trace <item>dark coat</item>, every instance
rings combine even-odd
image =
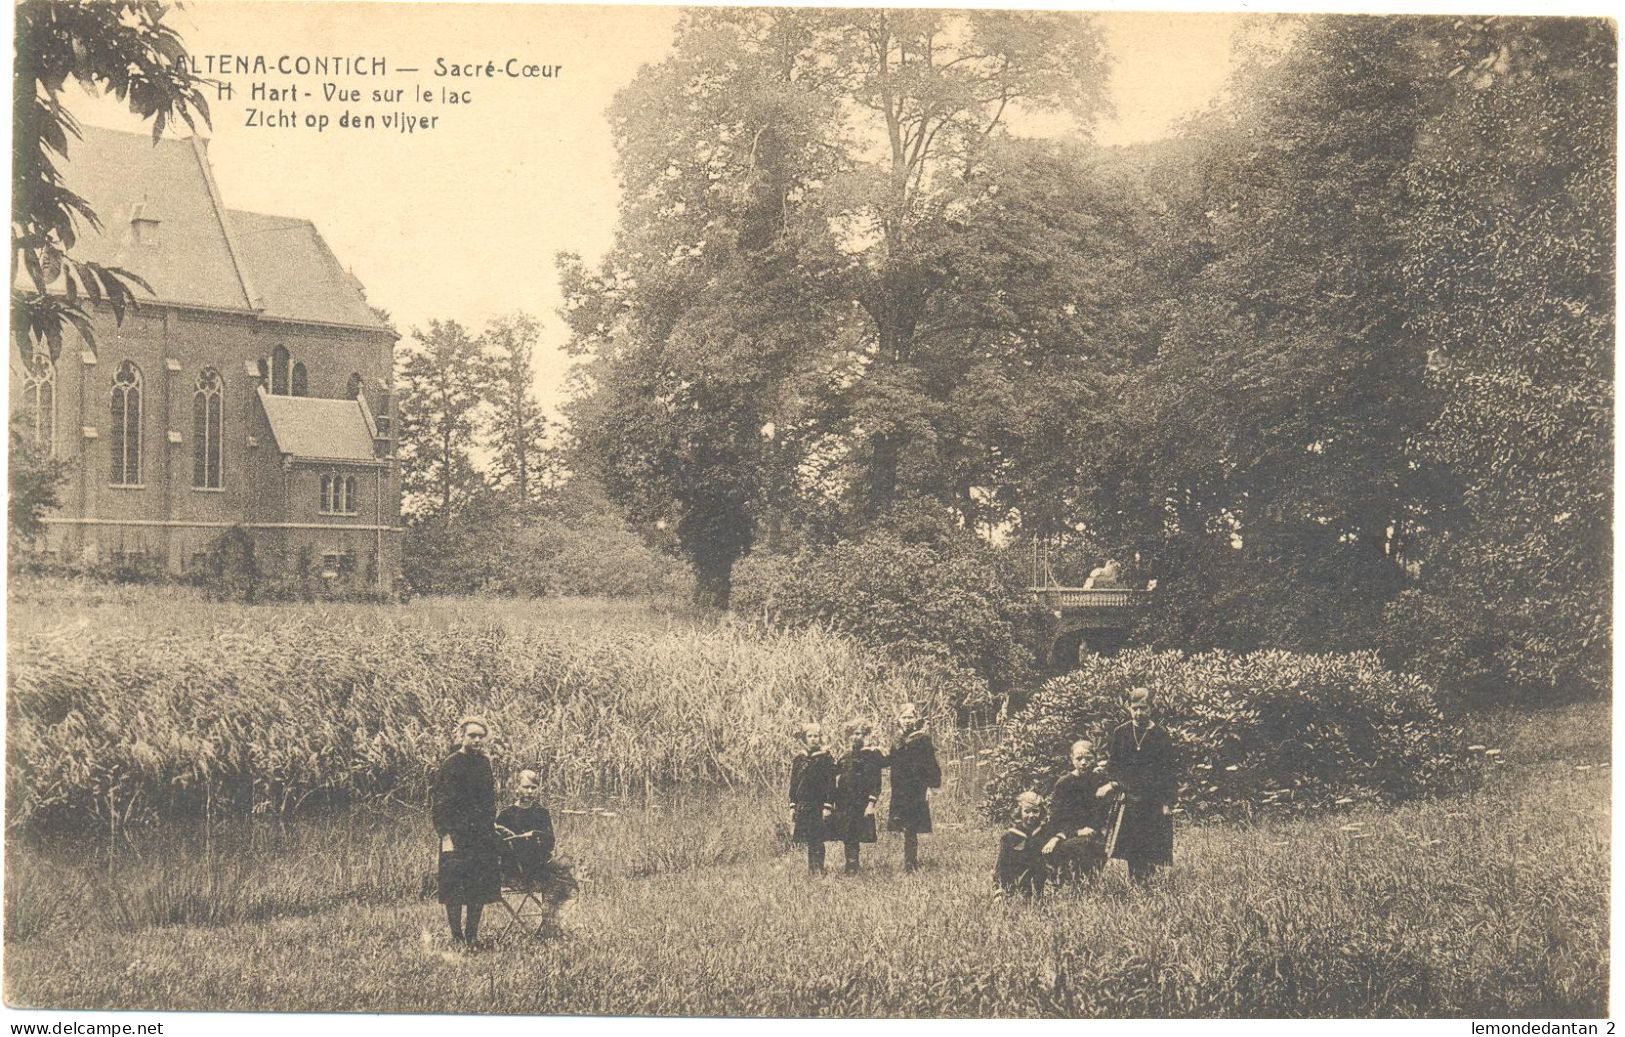
[[[491,903],[500,899],[499,842],[495,833],[495,789],[490,761],[482,754],[457,751],[439,766],[432,787],[432,819],[441,844],[437,882],[438,897],[442,903]],[[452,845],[448,851],[445,840],[449,837]]]
[[[800,843],[826,842],[825,807],[833,809],[836,795],[836,766],[834,758],[827,750],[820,749],[813,753],[800,752],[793,758],[789,791],[789,801],[793,809],[793,823],[792,841]]]
[[[1048,860],[1052,882],[1074,881],[1104,867],[1106,842],[1116,800],[1113,796],[1101,797],[1096,794],[1106,781],[1104,775],[1091,771],[1081,775],[1069,773],[1057,780],[1050,797],[1050,820],[1046,834],[1059,839]],[[1079,830],[1094,829],[1094,835],[1078,836]]]
[[[1108,775],[1120,786],[1120,795],[1113,799],[1114,808],[1121,802],[1122,816],[1113,858],[1156,864],[1172,864],[1173,818],[1162,813],[1163,806],[1172,807],[1177,797],[1177,762],[1171,738],[1165,728],[1152,721],[1138,729],[1130,722],[1115,728],[1110,739]]]
[[[1057,780],[1049,797],[1050,830],[1064,838],[1073,838],[1080,829],[1091,828],[1104,837],[1109,827],[1114,801],[1111,797],[1101,797],[1096,794],[1107,781],[1104,775],[1091,771],[1081,775],[1067,773]]]
[[[514,804],[503,809],[496,819],[496,823],[516,834],[535,832],[534,837],[519,839],[503,838],[501,860],[503,880],[512,886],[540,880],[555,848],[555,837],[550,812],[538,804],[527,807]]]
[[[882,783],[881,772],[887,757],[878,750],[866,747],[842,755],[835,768],[835,811],[826,824],[825,835],[827,841],[874,843],[877,839],[875,818],[865,815],[866,808],[878,801]]]
[[[1041,853],[1046,839],[1046,827],[1041,824],[1029,830],[1017,823],[1011,826],[1001,835],[994,875],[995,887],[1004,893],[1034,896],[1042,893],[1046,879],[1047,866]]]
[[[930,735],[925,730],[918,730],[900,739],[893,747],[887,761],[891,769],[891,794],[888,813],[888,830],[896,832],[930,833],[932,826],[927,789],[941,788],[942,777]]]

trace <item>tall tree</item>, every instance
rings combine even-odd
[[[64,326],[71,325],[94,348],[90,305],[106,301],[119,321],[147,283],[128,271],[71,258],[80,223],[99,230],[100,221],[88,202],[66,187],[57,164],[68,157],[70,138],[79,139],[78,124],[60,101],[69,78],[93,92],[112,92],[136,114],[152,121],[155,142],[175,118],[192,128],[200,117],[207,125],[209,113],[199,80],[190,71],[185,47],[177,32],[163,21],[170,7],[158,2],[107,3],[100,0],[26,0],[15,7],[13,91],[13,169],[11,319],[14,338],[26,363],[38,348],[47,348],[54,361],[60,354]]]
[[[1185,192],[1162,258],[1170,307],[1152,359],[1127,380],[1098,449],[1100,474],[1089,516],[1125,554],[1142,553],[1159,581],[1163,636],[1178,642],[1318,648],[1370,644],[1385,605],[1404,582],[1404,552],[1431,474],[1418,467],[1410,443],[1430,411],[1422,380],[1427,352],[1406,328],[1413,309],[1401,279],[1409,200],[1404,180],[1420,137],[1438,103],[1425,87],[1413,20],[1391,18],[1339,18],[1307,21],[1288,50],[1245,70],[1228,105],[1191,128],[1196,190]]]
[[[1312,18],[1240,77],[1225,107],[1194,125],[1161,164],[1171,210],[1153,260],[1164,276],[1167,319],[1154,329],[1155,355],[1128,377],[1087,458],[1100,478],[1079,482],[1078,513],[1124,554],[1138,552],[1159,582],[1158,634],[1177,643],[1316,648],[1387,644],[1401,661],[1449,683],[1530,690],[1607,687],[1611,499],[1615,34],[1605,22],[1564,19]]]
[[[1013,113],[1064,112],[1082,134],[1107,110],[1104,38],[1088,16],[1023,12],[916,11],[833,11],[821,27],[816,59],[830,62],[832,74],[812,80],[813,87],[838,99],[848,117],[840,139],[851,171],[831,215],[843,227],[846,285],[863,317],[863,370],[853,393],[853,431],[864,440],[868,510],[880,514],[894,504],[905,452],[939,409],[926,368],[938,357],[943,338],[1001,334],[1008,329],[987,306],[987,294],[969,294],[955,284],[953,255],[976,199],[995,183],[988,167],[988,149],[1005,135]],[[962,366],[955,381],[972,374]]]
[[[548,480],[548,445],[549,423],[535,397],[535,353],[540,337],[541,326],[535,318],[521,312],[493,320],[481,335],[481,360],[477,372],[485,406],[480,420],[481,430],[492,453],[491,473],[498,485],[509,489],[518,505],[525,508],[537,501]]]
[[[585,450],[626,469],[603,474],[610,491],[637,486],[646,512],[661,492],[711,570],[700,579],[701,591],[719,601],[728,566],[753,541],[755,525],[791,492],[806,458],[862,468],[862,499],[877,512],[891,505],[905,443],[933,444],[955,381],[976,376],[976,362],[1019,327],[996,303],[995,263],[963,262],[956,252],[977,248],[976,213],[998,210],[998,152],[1011,111],[1066,109],[1085,127],[1103,106],[1104,63],[1098,33],[1087,19],[1066,15],[781,10],[705,10],[685,15],[671,58],[642,72],[612,110],[624,176],[620,240],[601,270],[589,272],[567,260],[576,347],[594,357],[587,371],[592,398],[576,411]]]
[[[1408,185],[1418,204],[1409,228],[1406,287],[1420,305],[1411,329],[1430,351],[1426,382],[1441,404],[1421,439],[1419,455],[1450,474],[1453,496],[1423,543],[1419,578],[1392,613],[1407,659],[1461,683],[1537,694],[1557,689],[1607,694],[1610,667],[1614,369],[1617,35],[1604,19],[1465,19],[1434,25],[1424,57],[1446,106],[1418,156]]]
[[[479,342],[455,321],[431,320],[427,332],[413,328],[411,345],[397,354],[396,384],[399,388],[399,453],[406,510],[419,520],[447,526],[488,487],[473,457],[477,446],[481,356]]]
[[[770,473],[796,460],[782,445],[795,439],[797,378],[828,378],[814,367],[815,344],[829,327],[820,256],[830,252],[828,221],[808,202],[828,184],[832,159],[820,134],[834,117],[830,103],[807,94],[796,78],[805,71],[806,31],[818,14],[789,10],[686,15],[673,59],[643,71],[610,112],[621,157],[623,196],[617,245],[598,271],[589,271],[573,257],[561,258],[573,348],[584,360],[578,371],[586,391],[571,408],[571,427],[587,467],[638,522],[669,520],[696,575],[696,598],[708,605],[727,606],[733,563],[753,544],[765,487],[779,481]]]

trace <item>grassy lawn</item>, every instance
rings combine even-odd
[[[1383,811],[1360,809],[1333,818],[1181,830],[1168,880],[1140,891],[1113,870],[1097,886],[1032,904],[996,902],[988,893],[994,834],[974,819],[974,769],[952,778],[939,805],[940,832],[925,840],[926,869],[903,876],[897,842],[883,836],[860,877],[812,879],[779,835],[778,796],[735,793],[680,804],[561,816],[561,844],[589,877],[555,941],[500,940],[473,956],[447,950],[438,905],[417,895],[428,853],[427,820],[413,812],[321,825],[266,830],[114,862],[112,873],[89,847],[8,847],[5,996],[16,1007],[718,1015],[943,1016],[1602,1016],[1607,1010],[1610,743],[1607,706],[1589,705],[1534,715],[1485,717],[1476,736],[1504,760],[1474,794]],[[94,896],[104,906],[90,913],[74,898]]]

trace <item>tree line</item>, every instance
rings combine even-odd
[[[901,503],[926,505],[1005,538],[1086,539],[1159,588],[1142,637],[1182,647],[1383,648],[1392,660],[1468,685],[1538,690],[1606,687],[1609,663],[1615,34],[1606,21],[1579,19],[1328,17],[1274,19],[1252,33],[1224,98],[1162,142],[1124,149],[1092,146],[1088,132],[1107,112],[1105,38],[1088,16],[1007,12],[714,10],[685,14],[671,56],[643,70],[611,110],[624,188],[616,244],[600,264],[560,257],[583,392],[568,411],[575,457],[638,522],[668,522],[707,602],[727,605],[733,567],[747,552],[812,550],[884,525]],[[1032,135],[1059,121],[1072,127],[1063,138]]]
[[[564,431],[547,416],[535,392],[541,324],[533,315],[517,313],[491,320],[476,334],[454,320],[431,320],[426,328],[413,330],[396,352],[395,386],[398,398],[398,445],[406,534],[403,547],[403,572],[416,591],[447,593],[489,592],[534,595],[565,593],[608,595],[662,592],[678,565],[645,541],[658,538],[658,530],[634,531],[589,477],[568,478]]]
[[[702,602],[726,606],[739,559],[814,554],[881,533],[916,544],[922,513],[1015,545],[1040,536],[1074,557],[1113,555],[1159,590],[1140,636],[1158,645],[1329,650],[1369,647],[1453,685],[1541,692],[1607,688],[1610,637],[1616,32],[1600,19],[1325,17],[1258,20],[1224,98],[1154,145],[1101,149],[1088,136],[1109,110],[1105,37],[1090,17],[1052,12],[739,10],[686,13],[670,57],[641,71],[610,111],[623,181],[616,246],[600,263],[559,257],[579,387],[565,438],[549,427],[531,394],[537,323],[518,315],[473,334],[450,321],[413,334],[398,370],[409,570],[427,590],[602,588],[629,569],[660,575],[664,548],[686,557]],[[83,3],[24,3],[18,21],[13,320],[20,357],[58,348],[66,324],[88,337],[87,305],[134,303],[126,272],[71,262],[73,221],[96,219],[55,171],[76,132],[58,97],[68,79],[116,92],[155,124],[209,116],[159,4],[137,4],[134,23]],[[557,545],[583,530],[576,558],[625,562],[512,588],[515,556],[561,558]],[[52,472],[13,465],[13,525],[47,508]],[[60,269],[68,272],[66,298],[43,291]]]

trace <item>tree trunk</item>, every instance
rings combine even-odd
[[[871,516],[878,517],[890,512],[896,500],[898,473],[902,441],[895,433],[881,433],[874,436],[873,443],[873,456],[870,475],[869,509]]]
[[[695,576],[694,603],[702,608],[724,610],[728,609],[731,595],[731,570],[736,557],[724,551],[705,551],[695,553],[690,560]]]
[[[441,471],[442,483],[442,508],[441,517],[443,525],[449,524],[450,515],[451,487],[451,435],[449,431],[443,431],[442,438]]]

